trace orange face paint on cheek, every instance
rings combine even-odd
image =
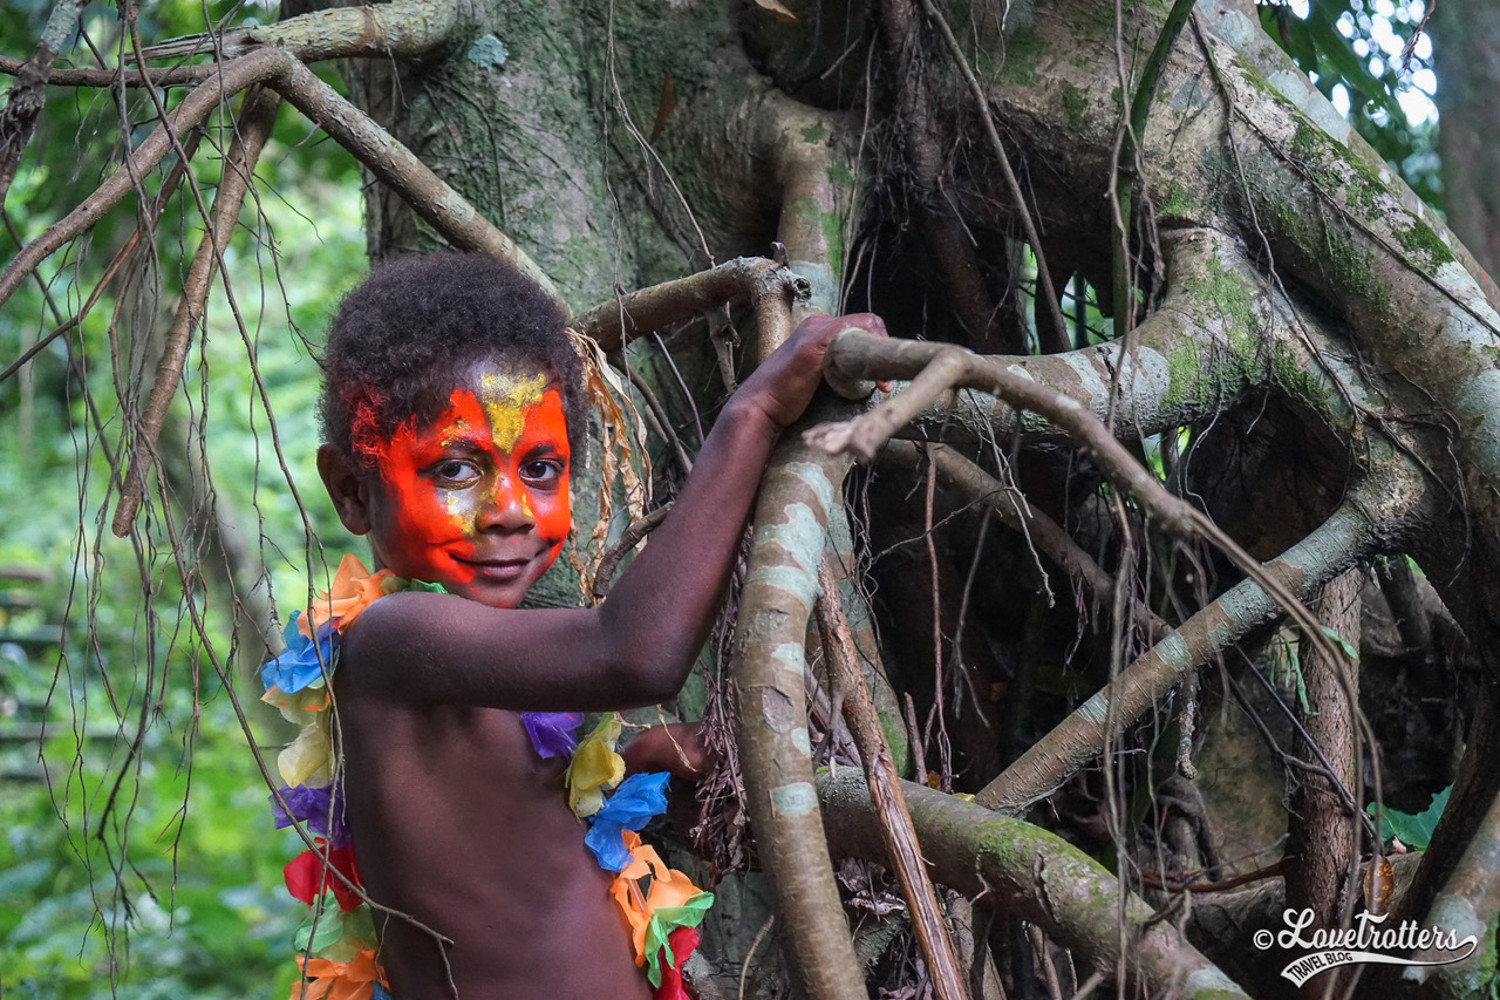
[[[473,434],[475,429],[487,426],[486,416],[472,393],[458,388],[450,396],[450,408],[428,427],[417,429],[412,421],[401,426],[378,454],[379,471],[391,504],[394,525],[389,544],[398,548],[402,563],[411,567],[410,573],[435,582],[468,582],[475,574],[473,567],[459,560],[473,557],[476,529],[473,512],[461,494],[441,489],[421,471],[438,458],[453,441]]]

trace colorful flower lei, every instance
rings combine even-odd
[[[337,661],[339,636],[369,604],[387,594],[407,590],[445,592],[440,585],[404,580],[384,570],[371,575],[353,555],[343,557],[329,591],[313,602],[307,615],[293,614],[285,630],[285,651],[261,668],[266,701],[301,728],[298,737],[277,756],[277,767],[284,784],[271,797],[275,826],[280,829],[299,821],[317,846],[302,852],[282,871],[288,892],[311,908],[295,939],[301,977],[289,1000],[390,1000],[388,980],[375,959],[376,936],[369,908],[360,897],[361,882],[345,818],[330,725],[330,684]],[[609,890],[630,929],[637,967],[644,966],[657,1000],[688,1000],[682,988],[681,966],[699,942],[697,929],[713,898],[663,861],[635,832],[665,809],[668,773],[625,775],[624,763],[614,748],[622,727],[617,716],[608,716],[579,744],[576,733],[581,713],[522,713],[522,722],[538,755],[545,757],[572,755],[565,777],[570,809],[589,824],[584,840],[604,869],[618,873]]]

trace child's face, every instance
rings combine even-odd
[[[570,529],[569,444],[561,395],[546,373],[487,361],[468,368],[451,391],[449,408],[427,426],[406,422],[378,450],[379,485],[370,492],[370,538],[377,562],[401,576],[442,583],[456,593],[495,607],[514,607],[556,558]]]

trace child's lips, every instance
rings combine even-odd
[[[520,577],[534,561],[534,557],[528,556],[478,559],[460,559],[459,561],[473,568],[477,574],[496,581],[508,581]]]

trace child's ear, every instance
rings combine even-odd
[[[342,523],[352,534],[365,535],[371,528],[367,475],[362,475],[348,456],[331,444],[323,443],[317,451],[317,468]]]

